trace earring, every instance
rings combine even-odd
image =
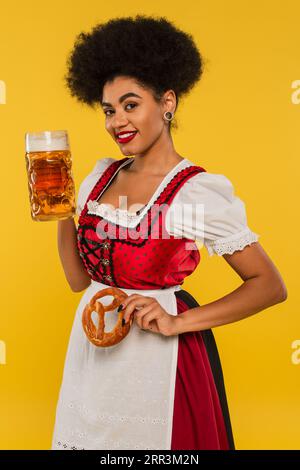
[[[171,121],[173,119],[174,113],[167,111],[169,112],[165,112],[164,115],[164,119],[168,121]]]

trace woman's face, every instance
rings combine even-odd
[[[162,100],[162,104],[156,102],[153,97],[151,92],[138,85],[133,78],[128,77],[118,76],[111,82],[107,82],[103,88],[103,97],[101,106],[105,115],[105,127],[112,137],[118,144],[121,150],[124,155],[131,155],[142,154],[148,150],[163,134],[169,135],[168,124],[163,118],[164,111],[174,111],[176,103],[176,98],[175,93],[171,90],[166,92]],[[118,141],[117,133],[123,131],[137,131],[133,139],[126,142]],[[133,93],[137,96],[126,96]]]

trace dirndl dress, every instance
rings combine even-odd
[[[194,331],[168,337],[148,330],[141,330],[134,320],[128,335],[118,344],[104,348],[93,345],[86,336],[81,321],[84,308],[96,292],[111,286],[117,287],[129,295],[135,293],[156,298],[162,307],[173,316],[200,305],[192,295],[181,287],[185,278],[195,270],[200,260],[200,255],[191,226],[187,228],[184,237],[176,238],[176,230],[182,222],[169,222],[168,237],[164,236],[168,211],[180,193],[190,182],[198,184],[194,178],[206,175],[206,170],[185,158],[168,174],[147,205],[131,219],[128,212],[116,210],[114,214],[97,201],[120,169],[134,160],[127,157],[120,160],[108,158],[100,160],[101,164],[82,183],[78,197],[79,217],[77,229],[79,253],[84,266],[91,278],[91,283],[82,296],[76,311],[67,350],[57,405],[51,449],[73,450],[77,449],[98,450],[110,449],[177,450],[231,450],[235,448],[221,362],[212,330]],[[238,219],[236,203],[240,201],[231,191],[232,223],[228,224],[229,210],[222,230],[232,227],[232,234],[222,233],[220,222],[214,240],[212,230],[206,244],[210,251],[222,254],[225,241],[231,241],[230,250],[238,249],[257,240],[257,236],[247,226],[244,212]],[[105,315],[106,331],[112,329],[119,314],[116,310]],[[231,182],[221,175],[215,175],[215,180],[225,186],[225,194]],[[202,178],[202,191],[208,181],[211,201],[212,193],[209,178]],[[112,296],[101,297],[102,304],[111,304]],[[193,187],[189,186],[189,194],[194,197]],[[212,227],[212,211],[209,218]]]

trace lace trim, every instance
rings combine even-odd
[[[85,450],[85,448],[75,446],[70,443],[63,442],[59,441],[55,441],[54,446],[55,449],[59,449],[76,450]]]
[[[258,241],[259,235],[253,232],[247,227],[247,228],[240,232],[229,237],[219,239],[212,241],[205,241],[205,245],[207,249],[210,256],[211,256],[215,253],[220,256],[224,254],[231,254],[238,250],[242,250],[245,246],[249,245],[254,242]]]
[[[85,404],[81,404],[77,402],[72,401],[67,404],[63,402],[62,406],[78,411],[81,416],[86,417],[91,421],[98,421],[106,423],[106,424],[111,423],[126,422],[137,423],[137,422],[149,425],[151,424],[167,425],[167,420],[159,417],[143,416],[136,416],[120,415],[117,413],[113,415],[106,413],[101,412],[97,412],[97,410],[92,410],[86,407]],[[168,402],[165,399],[164,402]]]
[[[95,440],[95,444],[91,444],[87,447],[82,447],[78,445],[76,446],[72,443],[64,439],[59,438],[55,440],[52,445],[52,450],[58,449],[60,450],[100,450],[104,449],[115,450],[122,450],[126,449],[131,450],[163,450],[163,449],[154,445],[149,447],[144,443],[135,444],[129,441],[123,440],[105,440],[103,447],[100,449],[98,449],[97,442]]]
[[[143,210],[140,214],[130,212],[124,209],[125,210],[118,208],[112,209],[108,204],[102,203],[99,204],[96,200],[90,200],[87,204],[89,214],[94,214],[99,215],[109,221],[115,223],[116,221],[126,224],[129,222],[136,221],[141,217]]]
[[[149,210],[154,203],[159,197],[171,181],[179,172],[188,167],[194,165],[188,159],[184,158],[167,174],[160,184],[148,203],[137,213],[130,212],[125,209],[116,208],[112,209],[110,205],[105,203],[100,203],[96,200],[91,199],[87,202],[88,214],[95,215],[99,215],[110,222],[130,228],[134,228]],[[100,196],[104,193],[103,192],[111,180],[111,178],[101,191]],[[122,164],[117,171],[123,166]],[[116,173],[114,173],[112,177],[114,177]]]
[[[75,400],[66,402],[60,399],[60,403],[65,417],[72,421],[71,417],[73,412],[75,416],[80,417],[87,423],[94,426],[98,422],[113,426],[117,428],[122,422],[141,423],[147,427],[154,425],[153,431],[155,436],[155,431],[156,425],[160,425],[167,426],[167,420],[158,417],[144,416],[139,415],[135,416],[121,415],[117,413],[113,414],[104,413],[96,409],[90,409],[83,403]],[[52,449],[71,450],[87,450],[99,448],[99,438],[90,436],[86,431],[75,426],[65,426],[61,425],[59,432],[55,432],[55,438],[53,438]],[[111,440],[106,439],[103,443],[101,440],[101,449],[136,449],[161,450],[154,442],[143,442],[129,441],[121,439]]]

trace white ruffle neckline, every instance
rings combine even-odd
[[[145,215],[167,185],[176,174],[184,168],[194,164],[184,157],[163,179],[148,203],[137,212],[131,212],[126,209],[114,208],[109,204],[105,203],[100,203],[96,200],[90,200],[87,202],[88,214],[98,215],[110,222],[126,227],[136,226]],[[123,163],[112,176],[100,193],[98,199],[100,198],[102,194],[120,169],[132,161],[135,158],[133,157]]]
[[[105,203],[99,203],[95,200],[90,200],[87,204],[88,210],[89,208],[89,213],[97,213],[97,214],[105,217],[109,215],[113,215],[116,217],[121,218],[125,216],[126,218],[135,219],[140,217],[140,213],[132,212],[129,211],[125,209],[115,208],[111,208],[113,207],[109,204]]]

